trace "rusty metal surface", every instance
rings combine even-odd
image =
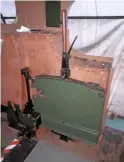
[[[23,26],[21,25],[31,28],[42,29],[44,28],[46,23],[45,10],[45,1],[15,1],[16,5],[17,14],[18,20],[16,24],[2,24],[1,27],[1,32],[4,33],[13,33],[17,31],[15,30],[21,27],[19,26]],[[74,1],[62,1],[61,4],[61,10],[67,9],[73,2]]]
[[[112,63],[108,63],[104,61],[90,60],[84,58],[72,57],[71,62],[73,62],[73,63],[78,65],[81,66],[91,67],[95,68],[106,69],[110,69],[112,67],[111,64]]]
[[[21,78],[20,70],[21,68],[28,67],[30,71],[31,76],[33,77],[39,75],[45,75],[60,76],[61,64],[62,48],[61,44],[62,45],[60,37],[60,33],[56,34],[31,33],[16,33],[14,34],[6,34],[2,35],[2,37],[4,41],[2,49],[2,78],[1,76],[2,82],[2,104],[6,104],[8,100],[20,104],[23,108],[24,104],[24,103],[27,99],[27,95],[26,95],[24,78],[22,76]],[[86,82],[99,84],[100,86],[106,90],[108,82],[109,72],[111,68],[112,67],[107,65],[107,66],[103,68],[101,64],[103,63],[104,59],[104,57],[102,62],[97,61],[93,62],[93,59],[85,62],[81,60],[82,61],[77,61],[77,58],[73,57],[73,50],[71,54],[70,64],[71,74],[70,78]]]
[[[21,25],[26,26],[30,28],[43,28],[45,25],[45,5],[44,1],[15,1],[16,5],[17,15],[18,19],[16,24],[4,25],[2,24],[1,28],[3,33],[7,33],[11,32],[11,33],[15,32],[18,27],[19,29]]]
[[[11,101],[20,104],[21,102],[20,97],[21,99],[21,85],[20,68],[18,62],[18,55],[15,50],[14,44],[11,36],[8,36],[5,40],[3,44],[2,52],[1,63],[1,96],[1,101],[3,105],[7,105],[7,101]]]

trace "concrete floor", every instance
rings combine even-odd
[[[6,123],[2,123],[1,126],[1,148],[2,150],[7,146],[15,139],[17,135],[17,131],[7,126],[9,125]]]
[[[45,140],[39,140],[38,144],[35,147],[26,159],[25,162],[42,162],[40,161],[49,162],[64,162],[62,161],[69,162],[94,162],[90,160],[86,160],[86,159],[79,156],[78,156],[72,152],[68,150],[64,149],[64,148],[49,141]],[[16,137],[17,135],[17,131],[9,127],[8,128],[8,123],[4,122],[1,125],[1,151],[3,151],[5,147],[9,145]]]
[[[26,159],[25,162],[35,162],[33,161],[39,162],[43,161],[44,162],[64,162],[62,161],[67,162],[94,162],[90,160],[86,160],[86,159],[79,156],[77,156],[73,153],[68,151],[61,147],[51,143],[45,140],[40,140],[36,146],[29,155]]]
[[[96,145],[91,145],[86,143],[82,141],[69,141],[67,142],[60,140],[60,137],[58,135],[54,134],[49,130],[45,128],[40,128],[38,132],[37,133],[37,138],[40,140],[45,140],[53,144],[55,144],[62,147],[66,150],[72,152],[76,155],[88,160],[90,160],[94,162],[124,162],[124,132],[118,131],[120,130],[115,130],[111,128],[106,127],[104,133],[104,138],[103,136],[102,142]]]
[[[8,123],[6,122],[7,118],[5,113],[1,113],[1,151],[7,146],[16,138],[17,134],[17,130],[14,129],[10,127],[8,127]]]

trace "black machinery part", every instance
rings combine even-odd
[[[29,82],[30,76],[28,70],[28,68],[23,68],[25,69],[21,69],[21,74],[24,76],[26,84],[28,99],[27,103],[25,105],[24,113],[28,113],[26,114],[30,113],[31,114],[33,110],[34,104],[33,106],[33,102],[31,98],[30,91],[30,87]]]
[[[19,130],[18,136],[25,136],[29,138],[34,137],[36,134],[36,130],[38,129],[42,122],[41,121],[41,113],[35,111],[34,109],[34,105],[32,99],[31,100],[30,89],[29,82],[30,76],[27,68],[21,70],[21,74],[24,75],[26,83],[28,99],[28,101],[25,105],[24,112],[22,112],[19,105],[13,103],[13,104],[9,101],[8,100],[7,116],[9,124],[9,126],[13,127],[14,128]]]

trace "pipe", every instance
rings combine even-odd
[[[27,78],[25,78],[26,82],[26,86],[27,90],[28,101],[32,100],[31,99],[30,92],[29,79]]]
[[[66,10],[63,10],[62,13],[62,33],[63,47],[63,53],[66,53],[67,51],[67,28],[66,15]]]
[[[124,16],[68,16],[68,19],[124,19]]]

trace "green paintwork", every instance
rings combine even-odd
[[[45,1],[45,5],[46,17],[46,27],[60,27],[60,13],[61,5],[60,1],[47,1],[49,0]]]
[[[36,78],[32,85],[32,87],[37,88],[41,91],[43,91],[44,96],[42,97],[37,96],[34,100],[35,108],[35,110],[42,113],[42,120],[44,125],[53,130],[68,136],[74,139],[77,138],[83,139],[92,143],[96,143],[97,141],[98,136],[100,128],[100,123],[102,114],[102,110],[104,102],[104,93],[99,90],[95,90],[87,87],[87,86],[71,80],[64,80],[56,78],[46,77],[38,77],[40,78]],[[101,98],[99,94],[103,94]]]

